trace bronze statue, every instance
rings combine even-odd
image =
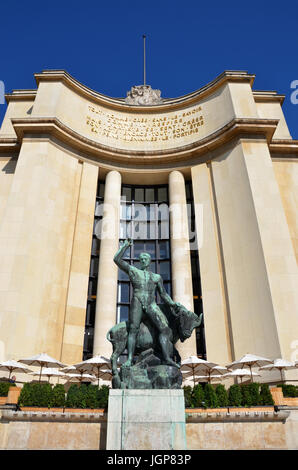
[[[133,297],[131,302],[129,320],[116,325],[108,332],[107,339],[113,343],[113,353],[111,358],[113,373],[113,388],[180,388],[182,380],[181,374],[179,370],[181,358],[174,345],[178,338],[182,341],[190,337],[194,328],[199,326],[201,320],[194,313],[189,311],[179,303],[172,300],[165,290],[161,276],[149,270],[151,259],[150,253],[141,253],[139,257],[140,268],[131,265],[122,259],[126,250],[132,243],[131,239],[125,241],[114,257],[114,262],[128,275],[133,287]],[[122,365],[120,375],[117,370],[117,359],[124,352],[126,345],[128,353],[127,361]],[[156,302],[156,290],[165,304],[158,306]],[[136,352],[141,352],[134,366],[132,363]]]

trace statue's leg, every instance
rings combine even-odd
[[[137,298],[133,297],[130,308],[129,323],[128,337],[127,341],[128,357],[127,361],[123,364],[124,368],[132,365],[132,363],[135,350],[136,340],[140,325],[143,313],[142,306],[140,302]]]
[[[176,360],[177,364],[181,365],[181,357],[178,351],[174,345],[173,344],[174,357]]]
[[[169,327],[168,322],[165,316],[157,305],[158,304],[152,304],[146,313],[148,317],[152,323],[157,329],[159,333],[158,337],[164,360],[166,364],[179,368],[180,367],[171,357],[173,354],[173,345],[171,339],[172,333]]]

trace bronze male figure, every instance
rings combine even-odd
[[[127,273],[132,284],[133,288],[133,297],[131,303],[130,309],[127,346],[128,352],[128,358],[122,367],[131,367],[135,350],[137,334],[138,334],[141,322],[143,317],[148,319],[158,332],[158,339],[162,354],[164,364],[179,368],[179,366],[170,356],[172,350],[171,335],[171,331],[166,317],[156,303],[156,290],[164,302],[176,312],[182,306],[178,303],[174,302],[165,290],[161,276],[150,271],[149,269],[151,258],[150,253],[141,253],[139,257],[140,268],[131,265],[122,259],[127,248],[132,245],[132,241],[128,238],[123,244],[114,257],[114,261],[120,269]]]

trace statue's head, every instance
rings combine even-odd
[[[140,269],[144,269],[148,267],[149,266],[151,261],[151,257],[149,253],[141,253],[139,256]]]

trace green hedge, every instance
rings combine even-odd
[[[95,385],[90,384],[88,386],[84,384],[80,386],[74,384],[70,386],[67,394],[66,407],[73,408],[107,408],[108,404],[109,386],[104,385],[99,388]]]
[[[190,394],[191,397],[190,406],[192,405],[195,407],[203,407],[204,405],[204,391],[203,387],[199,384],[197,384],[193,389]]]
[[[105,385],[99,388],[95,385],[80,385],[75,384],[71,385],[66,395],[63,384],[58,384],[53,387],[51,384],[25,383],[22,389],[18,402],[20,406],[57,407],[80,408],[107,408],[108,404],[109,387]],[[234,384],[228,390],[221,384],[214,387],[209,384],[199,384],[194,387],[184,386],[185,407],[190,408],[201,407],[206,408],[251,406],[266,405],[272,405],[274,404],[268,384],[249,383],[251,384],[242,385]],[[8,390],[12,384],[4,382],[0,384],[0,396],[7,396]],[[292,394],[297,393],[298,387],[292,386],[284,386],[286,391]]]
[[[293,398],[298,397],[298,386],[292,385],[282,384],[281,386],[283,393],[284,397]]]
[[[228,390],[221,383],[214,388],[211,384],[198,384],[194,387],[187,386],[183,387],[185,400],[185,407],[190,408],[201,407],[206,408],[229,407],[245,407],[267,405],[274,405],[274,403],[268,384],[251,383],[243,385],[235,384],[230,386]]]
[[[51,384],[47,383],[46,384],[42,383],[43,384],[37,383],[25,383],[21,391],[18,402],[19,406],[29,406],[48,407],[52,407],[54,402],[54,392]]]
[[[269,405],[273,406],[274,405],[274,401],[271,394],[268,384],[262,384],[260,388],[260,396],[262,401],[262,405]]]
[[[218,406],[221,407],[227,407],[228,405],[228,394],[226,390],[224,385],[220,384],[216,386],[215,391],[217,396],[218,402]]]
[[[228,393],[228,402],[229,406],[235,407],[239,407],[242,406],[242,393],[241,388],[239,384],[235,384],[231,386],[230,387]]]
[[[8,396],[8,392],[10,387],[15,385],[14,383],[6,382],[0,382],[0,395],[1,397]]]
[[[108,402],[109,387],[104,385],[100,388],[94,385],[84,385],[79,386],[75,384],[71,385],[66,395],[63,384],[57,384],[53,387],[51,384],[25,383],[21,391],[18,403],[21,406],[55,407],[84,408],[107,408]]]

